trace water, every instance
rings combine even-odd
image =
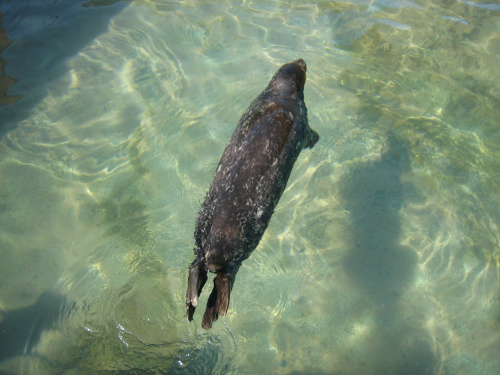
[[[500,250],[499,241],[500,5],[494,1],[321,1],[306,3],[295,1],[135,1],[128,3],[95,0],[82,7],[78,1],[1,3],[4,37],[13,41],[2,53],[0,168],[0,373],[11,374],[222,374],[497,374],[500,368]],[[200,311],[191,325],[183,319],[187,268],[192,259],[194,221],[220,156],[242,112],[264,87],[280,65],[300,57],[309,64],[305,93],[311,127],[321,135],[317,146],[302,153],[262,242],[238,273],[228,315],[207,332],[200,328]]]

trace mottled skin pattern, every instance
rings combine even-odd
[[[318,134],[309,127],[303,93],[306,75],[306,64],[301,58],[281,67],[272,79],[267,87],[252,103],[242,116],[220,160],[211,185],[197,217],[194,238],[196,243],[195,258],[190,268],[186,299],[187,319],[191,321],[198,302],[198,297],[207,279],[207,271],[215,272],[214,287],[208,301],[202,324],[203,328],[209,329],[219,315],[225,316],[228,307],[230,293],[238,270],[243,260],[247,259],[258,244],[270,220],[274,210],[285,188],[294,164],[302,149],[313,147],[319,138]]]

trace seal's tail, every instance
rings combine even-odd
[[[207,303],[207,307],[204,314],[202,322],[202,328],[206,329],[210,329],[213,323],[217,320],[220,314],[223,318],[226,314],[228,309],[230,297],[230,293],[235,279],[228,273],[219,272],[214,279],[214,287],[210,295]]]

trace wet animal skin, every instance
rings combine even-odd
[[[299,59],[281,66],[266,88],[251,104],[242,116],[223,153],[214,175],[213,181],[197,216],[194,236],[195,244],[195,259],[190,265],[186,298],[187,321],[192,321],[199,296],[207,280],[207,271],[216,273],[214,280],[214,286],[208,300],[202,323],[203,329],[209,329],[219,316],[225,316],[227,312],[232,288],[239,268],[257,246],[268,225],[275,208],[285,188],[294,164],[303,148],[312,148],[319,139],[318,134],[309,127],[303,91],[306,78],[306,65],[305,60]]]

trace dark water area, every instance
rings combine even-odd
[[[1,0],[0,6],[0,137],[29,115],[32,107],[44,97],[47,84],[67,72],[64,63],[109,27],[109,20],[127,6],[128,2],[115,0],[73,1],[75,0],[35,1],[28,0],[10,1]]]
[[[2,313],[0,324],[0,362],[16,356],[30,354],[32,349],[39,341],[43,331],[53,328],[67,311],[66,302],[66,298],[62,296],[53,294],[49,292],[43,292],[36,302],[32,305]]]

